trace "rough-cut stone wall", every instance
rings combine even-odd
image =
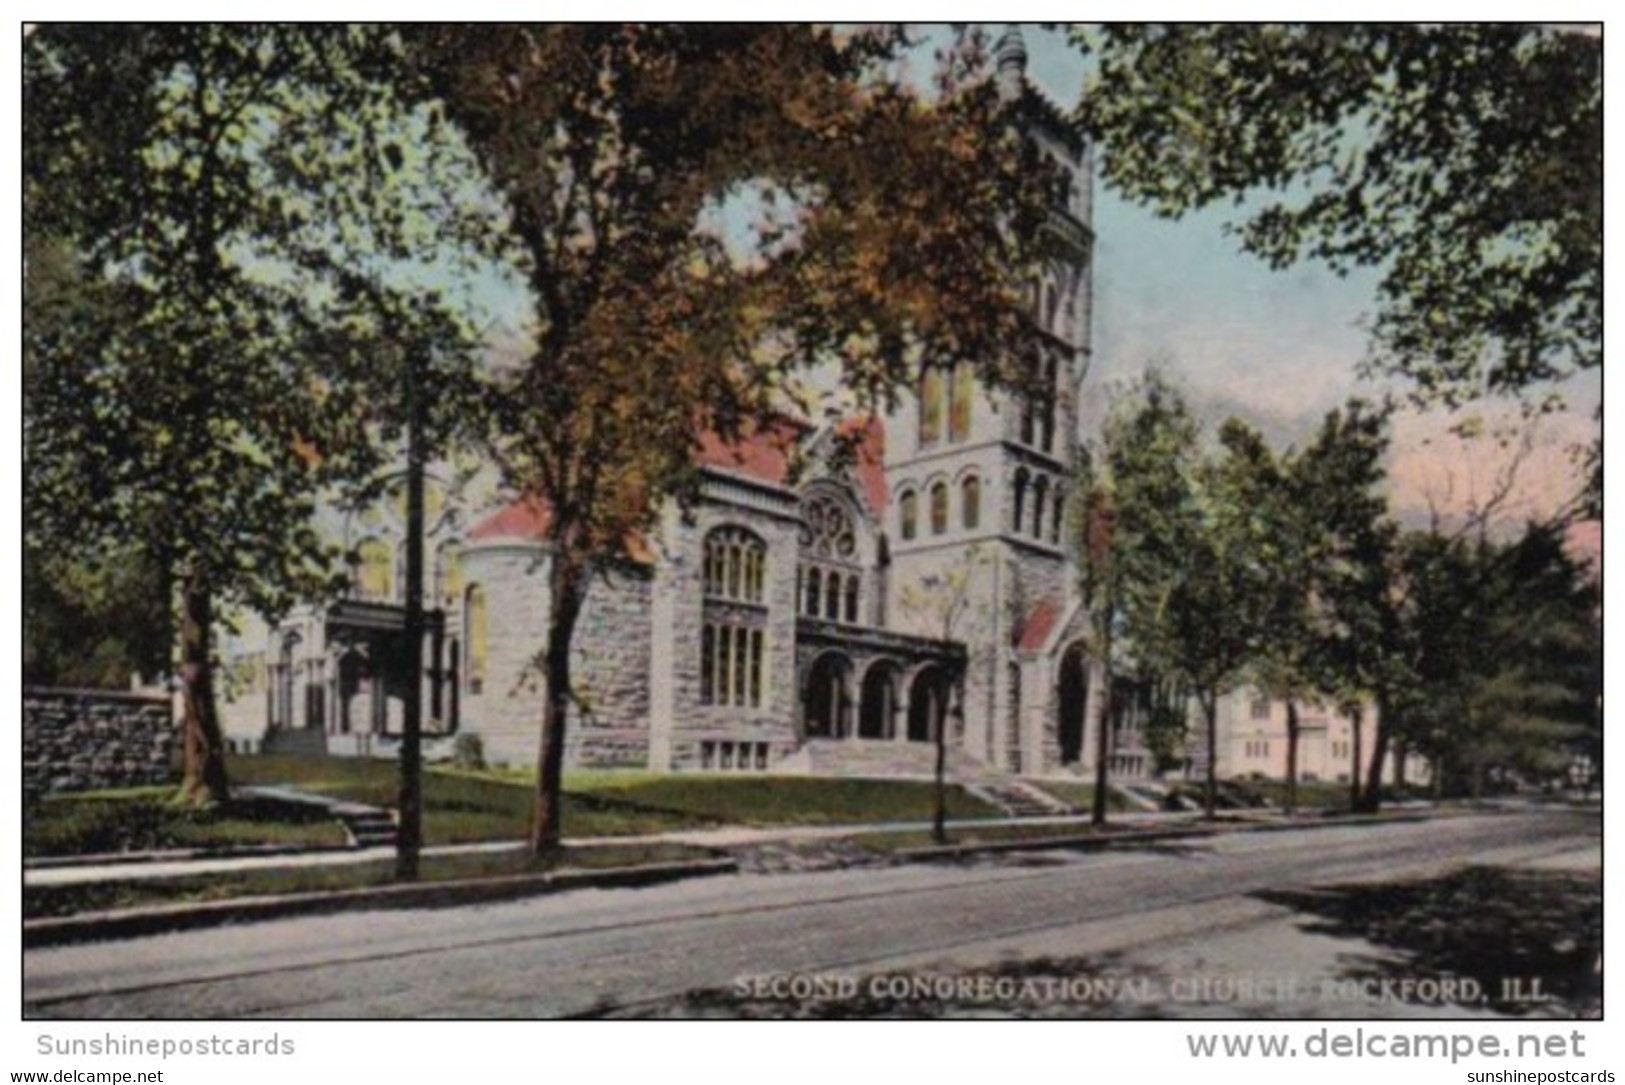
[[[44,794],[118,787],[162,785],[179,779],[174,765],[179,748],[169,697],[154,695],[91,690],[33,688],[24,690],[23,731],[25,796],[32,798]]]
[[[567,734],[567,761],[578,765],[646,767],[648,761],[649,663],[651,646],[650,580],[640,573],[623,573],[593,580],[572,643],[572,678],[582,704],[571,714]]]
[[[655,766],[679,769],[702,767],[704,744],[718,741],[749,742],[762,749],[770,763],[794,749],[798,739],[798,699],[795,680],[796,569],[798,560],[800,523],[793,495],[771,493],[754,486],[713,483],[709,493],[715,500],[695,509],[691,520],[670,522],[665,540],[668,552],[659,574],[660,615],[671,623],[655,635],[668,641],[653,658],[671,667],[667,675],[651,674],[652,682],[668,684],[659,701],[669,717],[653,719],[668,764]],[[767,545],[762,626],[764,633],[763,687],[761,707],[704,705],[701,701],[702,636],[706,617],[704,590],[704,540],[709,532],[724,525],[748,528]]]

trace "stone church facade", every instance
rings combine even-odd
[[[1080,387],[1089,370],[1092,235],[1089,147],[1025,79],[1025,49],[1012,32],[997,45],[1000,86],[1067,181],[1052,222],[1059,253],[1031,297],[1046,345],[1038,395],[988,389],[969,367],[930,367],[892,413],[820,429],[785,420],[731,444],[707,438],[698,453],[702,497],[691,509],[669,509],[644,565],[595,580],[575,638],[578,708],[571,721],[569,759],[575,765],[758,771],[870,759],[878,770],[922,768],[936,728],[947,727],[956,759],[1025,774],[1088,767],[1101,690],[1082,638],[1084,619],[1071,540],[1069,472],[1077,446]],[[536,752],[541,702],[536,664],[549,610],[544,508],[520,501],[474,522],[448,500],[431,514],[425,568],[433,572],[421,674],[398,674],[403,524],[397,502],[351,514],[327,513],[324,525],[356,559],[348,599],[307,609],[272,629],[248,621],[226,644],[223,719],[234,747],[386,754],[398,739],[404,683],[421,680],[430,735],[476,734],[488,760],[528,764]],[[1114,755],[1123,769],[1145,771],[1144,755],[1126,729]]]
[[[1052,218],[1057,255],[1030,298],[1045,341],[1038,393],[988,389],[969,367],[929,367],[892,413],[819,428],[785,418],[730,443],[705,436],[698,447],[699,499],[688,509],[668,508],[641,564],[596,578],[577,628],[572,664],[578,702],[568,725],[568,764],[673,771],[929,773],[938,729],[946,727],[956,773],[1092,774],[1104,691],[1101,670],[1090,654],[1073,524],[1080,499],[1068,489],[1079,438],[1079,405],[1090,362],[1092,233],[1089,147],[1025,79],[1025,49],[1014,31],[996,47],[1001,91],[1017,101],[1029,132],[1067,179]],[[402,668],[403,501],[387,499],[360,511],[325,510],[320,526],[355,558],[347,598],[299,612],[272,629],[248,619],[224,644],[223,721],[233,748],[386,757],[398,747],[406,682],[421,681],[429,750],[444,754],[457,735],[477,735],[487,761],[526,765],[536,760],[542,700],[538,665],[550,610],[545,507],[521,500],[478,517],[451,497],[449,466],[431,470],[426,551],[428,627],[415,668]],[[1115,776],[1147,776],[1156,769],[1135,725],[1135,691],[1118,688],[1107,746]],[[1233,750],[1221,739],[1220,767],[1236,773],[1255,766],[1254,744]]]

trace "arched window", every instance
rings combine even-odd
[[[728,526],[715,529],[706,536],[704,568],[706,597],[750,603],[762,603],[764,596],[766,543],[755,534],[743,528]]]
[[[1041,428],[1041,445],[1046,452],[1052,451],[1054,438],[1058,374],[1058,360],[1051,356],[1046,366],[1045,373],[1045,388],[1043,394]]]
[[[1040,477],[1034,485],[1034,504],[1031,534],[1033,538],[1040,540],[1044,538],[1046,502],[1048,487],[1048,478]]]
[[[460,560],[461,544],[455,540],[446,540],[437,547],[435,570],[435,597],[443,601],[444,605],[450,605],[460,598],[464,587]]]
[[[808,571],[806,584],[805,603],[806,613],[811,616],[818,616],[821,611],[821,596],[822,574],[816,567]]]
[[[948,439],[952,442],[959,442],[968,438],[972,424],[976,385],[973,367],[968,363],[960,362],[953,369],[948,422]]]
[[[378,537],[367,537],[356,546],[357,567],[355,588],[359,597],[364,600],[380,602],[390,601],[393,597],[394,580],[393,575],[394,555],[388,543]]]
[[[931,529],[933,535],[939,535],[946,532],[948,525],[948,515],[949,499],[947,483],[939,481],[933,485],[930,491],[930,507]]]
[[[947,398],[946,379],[943,369],[937,366],[930,366],[925,369],[921,382],[919,444],[923,446],[937,443],[941,439]]]
[[[980,510],[980,478],[972,474],[961,481],[961,514],[963,527],[967,530],[973,530],[979,526]]]
[[[471,585],[466,591],[464,614],[464,638],[468,655],[465,671],[468,692],[472,695],[481,694],[487,677],[488,659],[488,621],[485,592],[480,585]]]
[[[1064,511],[1065,499],[1063,493],[1058,489],[1055,495],[1053,506],[1052,521],[1051,541],[1057,545],[1061,543],[1064,524]]]
[[[1013,487],[1013,506],[1012,531],[1018,534],[1023,532],[1024,505],[1029,476],[1026,468],[1019,468],[1015,475]]]
[[[902,493],[899,497],[899,529],[901,538],[906,541],[915,539],[917,532],[917,495],[911,490]]]
[[[849,623],[856,623],[858,619],[860,579],[857,574],[850,575],[846,582],[844,601],[844,620]]]
[[[824,618],[832,621],[839,620],[840,614],[842,577],[839,573],[832,571],[828,574],[826,585]]]

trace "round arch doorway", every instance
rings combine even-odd
[[[910,690],[907,737],[910,742],[934,742],[940,728],[945,724],[952,691],[952,683],[946,671],[936,665],[924,669],[915,677]]]
[[[803,722],[804,734],[807,739],[846,737],[849,729],[848,724],[851,704],[850,687],[853,666],[845,657],[835,653],[827,653],[816,660],[809,671],[803,701]]]
[[[1057,735],[1060,763],[1064,765],[1075,764],[1081,760],[1088,698],[1088,660],[1082,643],[1072,645],[1063,656],[1059,677]]]

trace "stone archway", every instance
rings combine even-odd
[[[1058,689],[1057,739],[1059,747],[1059,758],[1062,765],[1076,764],[1081,760],[1088,698],[1088,659],[1083,645],[1079,643],[1068,648],[1061,661]]]
[[[803,699],[803,721],[804,735],[808,739],[845,737],[850,731],[852,665],[846,657],[830,651],[818,657],[808,672]]]
[[[880,660],[871,665],[865,675],[862,684],[858,725],[858,737],[868,739],[892,739],[895,735],[897,713],[901,689],[901,668],[891,660]]]
[[[927,666],[916,675],[910,688],[907,739],[912,742],[933,742],[940,728],[945,724],[952,692],[952,682],[947,672],[939,666]]]

